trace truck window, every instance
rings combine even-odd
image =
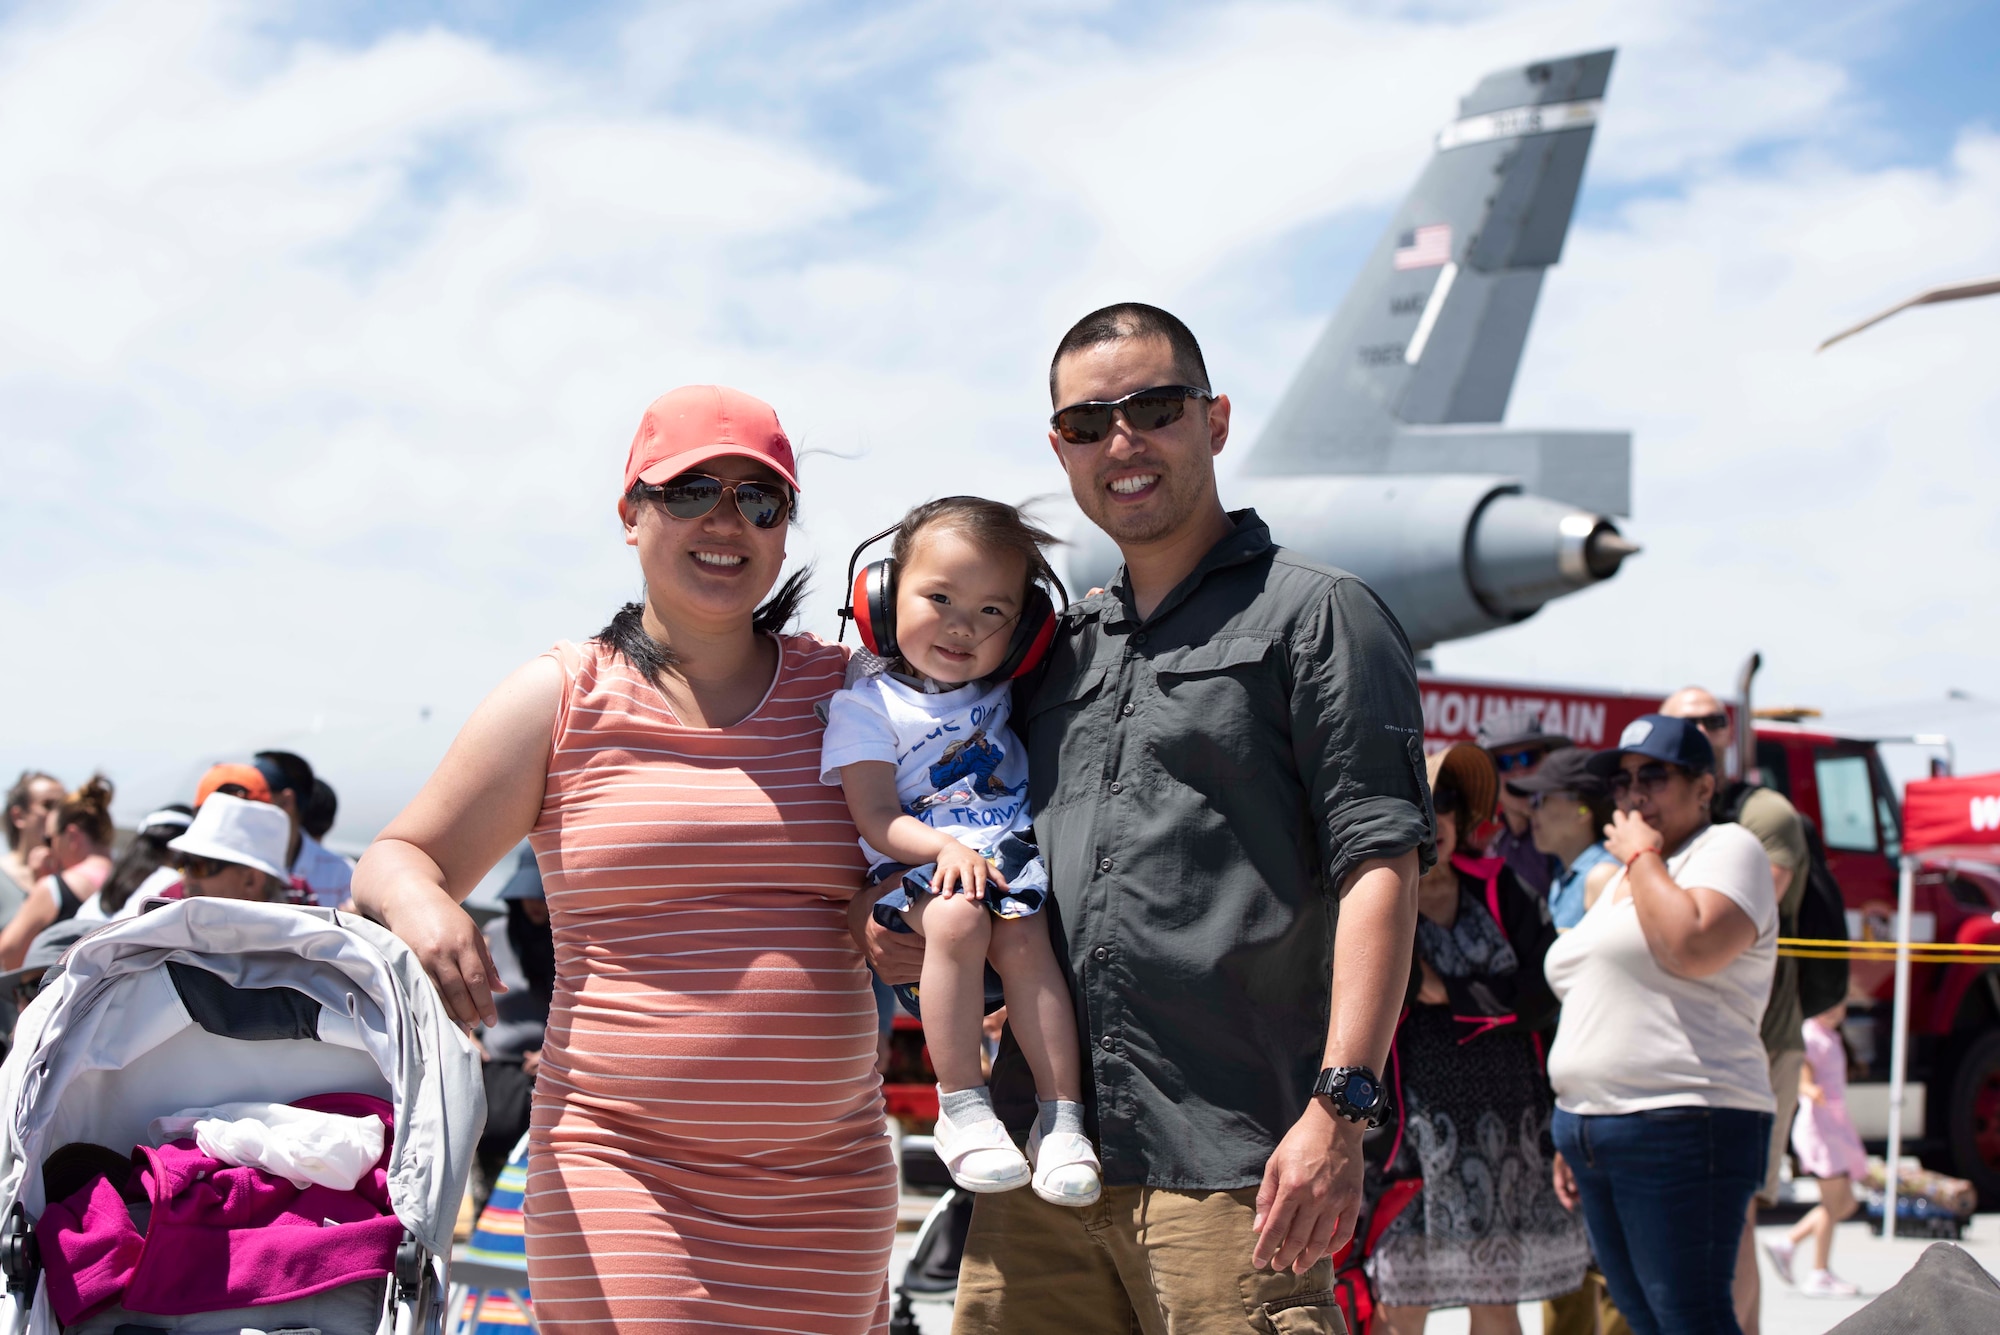
[[[1868,757],[1862,754],[1823,751],[1815,757],[1815,774],[1818,787],[1823,839],[1828,848],[1846,851],[1875,852],[1879,850],[1876,826],[1874,794]]]
[[[1755,747],[1756,763],[1764,783],[1791,799],[1788,751],[1780,742],[1766,738],[1758,738]]]
[[[1879,752],[1870,755],[1870,768],[1874,786],[1876,812],[1885,854],[1893,859],[1901,856],[1901,836],[1900,811],[1895,788],[1889,779]]]

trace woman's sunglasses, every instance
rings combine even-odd
[[[783,523],[792,505],[791,493],[781,484],[747,481],[726,482],[708,475],[690,473],[675,477],[662,484],[639,483],[634,489],[642,496],[660,502],[671,516],[683,520],[695,520],[710,514],[728,493],[733,495],[736,506],[743,519],[757,529],[771,530]]]
[[[1114,414],[1122,412],[1129,426],[1136,431],[1157,430],[1180,420],[1184,416],[1188,399],[1211,401],[1216,397],[1209,391],[1182,385],[1169,385],[1140,390],[1113,401],[1087,401],[1062,408],[1051,417],[1051,424],[1064,441],[1071,444],[1091,444],[1101,442],[1111,432]]]
[[[1464,804],[1461,794],[1454,788],[1440,786],[1434,789],[1432,795],[1432,805],[1434,813],[1439,816],[1450,815],[1455,817],[1463,814]]]
[[[1636,787],[1639,791],[1650,794],[1660,792],[1675,774],[1687,772],[1675,766],[1660,762],[1650,762],[1639,767],[1636,772],[1630,771],[1620,770],[1610,776],[1609,785],[1613,796],[1622,798]]]

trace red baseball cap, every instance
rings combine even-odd
[[[737,455],[758,459],[772,467],[795,491],[798,487],[792,448],[773,408],[763,401],[735,389],[711,384],[677,388],[655,400],[646,410],[632,443],[625,471],[624,491],[629,493],[636,482],[657,484],[714,458]]]
[[[270,789],[262,772],[253,765],[236,763],[221,763],[212,766],[203,776],[198,785],[194,805],[198,808],[221,787],[227,784],[240,786],[248,800],[266,803],[272,802]]]

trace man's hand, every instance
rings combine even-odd
[[[1353,1232],[1362,1197],[1363,1160],[1360,1152],[1364,1127],[1336,1116],[1321,1098],[1315,1098],[1269,1159],[1257,1197],[1253,1228],[1258,1232],[1251,1259],[1256,1267],[1302,1273],[1346,1243]]]
[[[850,933],[865,958],[883,982],[892,985],[920,981],[924,948],[922,938],[914,934],[894,932],[874,921],[871,915],[872,906],[897,883],[889,880],[882,885],[858,893],[848,902],[847,915]]]
[[[1580,1197],[1573,1172],[1561,1153],[1557,1151],[1552,1162],[1553,1189],[1560,1204],[1568,1211],[1574,1213],[1579,1205]]]

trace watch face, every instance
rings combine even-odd
[[[1378,1099],[1378,1088],[1374,1081],[1364,1074],[1354,1073],[1347,1077],[1344,1093],[1345,1101],[1357,1108],[1372,1108]]]

